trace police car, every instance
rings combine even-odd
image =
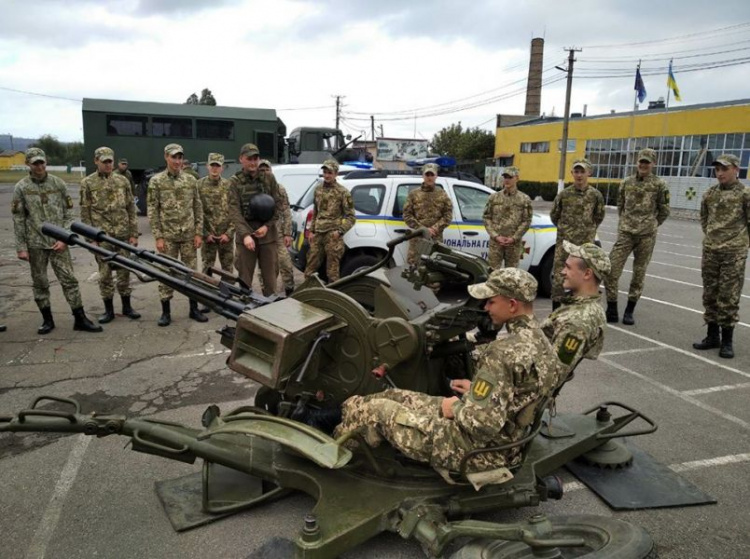
[[[344,237],[346,248],[341,264],[341,277],[378,262],[387,252],[387,242],[409,231],[403,220],[403,209],[408,193],[422,184],[422,176],[414,173],[401,174],[380,170],[360,170],[351,172],[337,180],[351,192],[357,220],[355,225]],[[453,222],[443,233],[444,245],[487,259],[489,238],[482,220],[484,209],[492,190],[470,175],[441,172],[435,185],[447,193],[453,204]],[[550,296],[556,231],[548,216],[534,213],[530,228],[522,239],[524,252],[520,267],[533,273],[539,281],[540,294]],[[293,243],[290,250],[293,262],[298,269],[304,270],[308,248],[307,238],[313,215],[313,195],[317,180],[292,207],[292,225]],[[404,243],[398,245],[393,257],[392,266],[403,266],[406,261],[408,245]]]

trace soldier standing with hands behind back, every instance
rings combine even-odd
[[[484,210],[483,221],[490,237],[488,263],[493,270],[505,267],[517,267],[521,259],[523,249],[522,238],[531,224],[533,212],[531,201],[528,195],[518,190],[517,185],[520,173],[518,168],[511,166],[503,170],[503,189],[491,195]]]
[[[234,255],[232,239],[234,235],[234,225],[229,217],[228,208],[228,197],[229,181],[221,176],[224,166],[224,155],[217,153],[209,153],[208,158],[208,175],[198,180],[197,185],[200,195],[203,208],[204,225],[202,251],[202,261],[204,273],[215,264],[216,257],[218,252],[220,264],[223,271],[232,273]]]
[[[403,217],[407,226],[412,229],[423,227],[428,228],[432,240],[436,242],[443,242],[442,232],[450,225],[452,218],[452,204],[448,196],[443,189],[435,187],[439,166],[430,162],[423,167],[423,182],[422,186],[409,192],[403,211]],[[409,247],[407,259],[409,266],[417,265],[417,249],[419,238],[409,240]]]

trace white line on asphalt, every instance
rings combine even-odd
[[[707,404],[690,396],[685,395],[679,391],[671,387],[608,359],[599,357],[599,361],[609,365],[614,368],[640,379],[686,402],[694,405],[706,411],[738,425],[746,429],[750,430],[750,423]]]
[[[703,314],[704,311],[687,307],[673,303],[649,297],[645,296],[641,296],[641,299],[650,301],[680,309],[699,314]],[[750,324],[742,322],[738,322],[737,325],[750,328]],[[620,290],[617,292],[628,296],[628,292]]]
[[[654,249],[654,253],[665,254],[687,258],[698,259],[702,259],[702,256],[698,255],[699,256],[668,251],[658,250]],[[604,241],[610,244],[614,244],[610,242],[612,241]]]
[[[750,373],[748,373],[712,360],[705,357],[654,339],[643,335],[638,334],[623,328],[608,324],[608,327],[614,330],[657,345],[662,347],[667,348],[679,353],[727,371],[738,374],[745,377],[750,378]]]
[[[750,383],[742,383],[738,384],[726,385],[719,386],[715,386],[706,388],[684,391],[681,393],[691,396],[706,394],[717,392],[733,390],[737,389],[750,388]]]
[[[228,353],[231,351],[227,349],[223,349],[221,350],[213,350],[194,353],[187,354],[167,355],[159,356],[166,359],[168,359],[199,357],[217,355]]]
[[[25,556],[26,559],[44,559],[46,552],[47,546],[57,526],[67,494],[72,486],[82,463],[83,457],[92,437],[81,434],[75,442],[70,454],[56,485],[51,498]]]
[[[648,348],[640,348],[624,350],[605,352],[601,353],[600,356],[610,356],[628,354],[647,352],[663,350],[668,348],[658,347],[650,347]]]
[[[703,284],[698,284],[692,283],[656,275],[650,274],[646,274],[646,277],[648,277],[656,279],[675,283],[679,284],[698,288],[703,289]],[[632,274],[632,270],[623,269],[623,272]],[[741,293],[741,297],[750,299],[750,296],[742,294]]]

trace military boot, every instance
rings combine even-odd
[[[131,305],[131,299],[130,295],[121,295],[122,307],[122,314],[127,317],[133,320],[141,319],[141,314],[134,311]]]
[[[101,324],[105,324],[110,322],[114,320],[115,316],[113,302],[113,298],[103,299],[105,309],[105,313],[98,318],[98,322]]]
[[[734,358],[733,343],[733,337],[734,327],[722,327],[721,332],[721,345],[719,353],[719,356],[723,358]]]
[[[195,321],[203,323],[208,321],[208,318],[203,315],[198,309],[198,305],[197,302],[191,299],[189,303],[190,306],[189,317]]]
[[[158,326],[165,327],[171,324],[171,310],[170,299],[166,299],[161,301],[162,310],[162,314],[158,321]]]
[[[102,332],[103,330],[101,326],[97,326],[89,320],[85,314],[83,307],[79,307],[71,310],[74,317],[74,330],[88,332]]]
[[[55,327],[55,325],[51,311],[51,307],[47,307],[40,309],[40,311],[43,317],[43,321],[42,325],[38,328],[37,333],[41,335],[45,335],[52,331]]]
[[[633,312],[636,305],[637,301],[631,301],[629,300],[626,306],[623,317],[622,322],[625,325],[634,325],[635,323],[633,315]]]
[[[619,318],[618,305],[617,301],[607,301],[606,319],[607,323],[619,323]]]
[[[718,324],[714,323],[707,323],[707,335],[702,341],[693,343],[692,345],[694,349],[703,350],[719,348],[721,346],[720,335],[720,330]]]

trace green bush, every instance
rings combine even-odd
[[[517,184],[518,189],[522,192],[526,194],[533,200],[539,195],[539,183],[531,181],[524,181],[520,180]]]
[[[619,182],[597,182],[595,185],[597,189],[601,192],[604,198],[606,205],[611,205],[613,206],[617,205],[617,202],[619,190]]]
[[[555,198],[557,194],[557,189],[558,187],[557,182],[539,182],[539,188],[540,194],[543,200],[548,202],[552,202]]]

